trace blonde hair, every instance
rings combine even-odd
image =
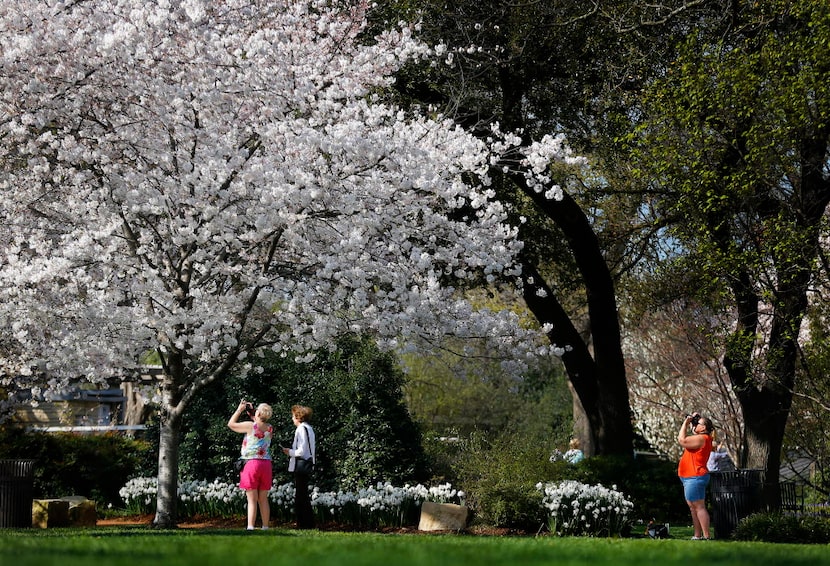
[[[572,449],[577,449],[580,447],[580,443],[579,439],[575,438],[572,438],[569,443],[569,447]]]
[[[257,413],[258,411],[262,420],[267,422],[273,415],[273,411],[271,406],[265,403],[260,403],[257,408]]]

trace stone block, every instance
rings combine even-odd
[[[454,504],[428,502],[422,504],[420,519],[418,529],[422,531],[449,530],[461,530],[467,527],[468,513],[468,507]]]
[[[75,527],[81,527],[96,526],[97,522],[97,515],[95,502],[88,499],[82,496],[68,496],[60,499],[69,503],[69,525]]]
[[[32,503],[32,526],[38,528],[61,527],[65,527],[69,526],[69,502],[58,499],[34,499]]]

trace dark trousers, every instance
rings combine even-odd
[[[309,484],[310,476],[306,474],[300,474],[294,473],[295,483],[295,511],[298,529],[313,529],[315,526],[315,522],[309,490]]]

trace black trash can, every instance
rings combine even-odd
[[[710,472],[710,486],[712,505],[712,524],[717,538],[722,539],[730,538],[734,532],[740,520],[752,514],[763,510],[763,492],[764,470],[758,469],[740,469],[731,471],[720,471]]]
[[[0,460],[0,528],[11,528],[32,527],[32,508],[35,460],[12,460]]]

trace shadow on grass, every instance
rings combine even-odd
[[[97,538],[112,537],[161,536],[173,536],[186,538],[190,536],[257,537],[290,537],[297,536],[298,532],[273,528],[266,530],[259,529],[250,531],[245,529],[233,528],[158,528],[147,525],[126,525],[122,526],[110,526],[79,528],[75,527],[40,529],[6,529],[0,530],[0,534],[18,536],[34,536],[46,538],[92,537]]]

